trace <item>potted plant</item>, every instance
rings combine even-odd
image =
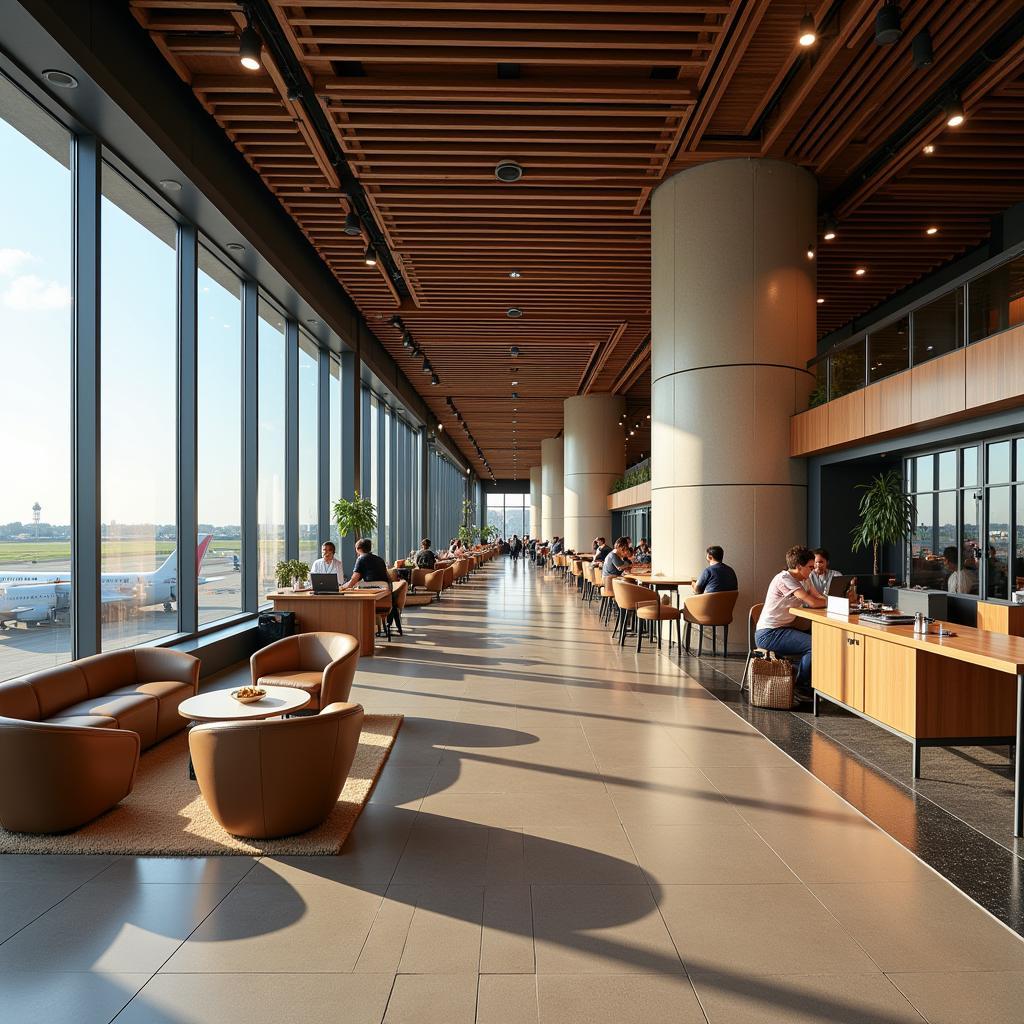
[[[873,478],[870,483],[857,485],[857,489],[864,492],[859,503],[860,522],[852,531],[852,552],[868,547],[872,549],[874,577],[878,577],[880,573],[880,555],[882,544],[893,544],[903,541],[913,533],[916,521],[916,507],[913,498],[904,492],[901,475],[897,470],[890,470]]]
[[[377,528],[377,516],[375,508],[371,500],[360,496],[359,492],[355,491],[352,499],[339,498],[333,503],[332,510],[334,520],[341,538],[352,535],[356,538],[370,537]]]
[[[310,575],[310,565],[301,560],[296,559],[291,562],[293,583],[293,589],[301,589],[305,587]]]
[[[277,561],[275,568],[275,578],[278,590],[283,591],[292,586],[292,562],[287,560]]]
[[[310,572],[310,565],[300,560],[296,559],[276,562],[275,571],[275,577],[279,591],[290,588],[294,590],[301,589],[309,578]]]

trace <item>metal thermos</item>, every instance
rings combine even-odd
[[[928,621],[925,615],[921,612],[917,612],[915,615],[914,626],[914,634],[926,634],[928,626]]]

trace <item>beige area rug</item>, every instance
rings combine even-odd
[[[188,780],[187,733],[180,732],[142,755],[133,792],[113,809],[77,831],[59,835],[27,835],[0,830],[0,853],[151,855],[172,856],[223,855],[337,855],[362,810],[389,755],[404,716],[367,714],[349,777],[333,812],[319,828],[291,837],[261,841],[238,838],[224,831],[211,815],[195,781]]]

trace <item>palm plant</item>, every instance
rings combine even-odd
[[[377,526],[377,514],[373,503],[370,499],[360,496],[358,491],[355,491],[352,499],[339,498],[332,504],[332,514],[341,538],[351,535],[360,538],[371,536]]]
[[[897,543],[904,540],[914,532],[916,520],[916,506],[913,498],[904,492],[901,475],[897,470],[890,470],[873,478],[870,483],[857,485],[857,489],[864,492],[859,503],[860,522],[852,531],[852,551],[856,552],[865,547],[871,547],[873,556],[873,574],[877,576],[880,572],[880,550],[882,545]]]

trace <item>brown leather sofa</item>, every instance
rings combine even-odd
[[[178,713],[179,704],[198,691],[200,661],[188,655],[160,648],[138,648],[93,656],[0,684],[0,778],[17,783],[0,786],[0,825],[12,831],[51,833],[76,828],[109,809],[132,790],[140,751],[184,728],[186,722]]]
[[[306,690],[312,698],[306,709],[320,711],[332,703],[348,701],[359,657],[359,642],[351,634],[328,632],[309,632],[286,637],[257,651],[250,659],[252,685],[292,686]]]
[[[357,749],[364,713],[359,704],[332,703],[315,716],[248,722],[221,722],[198,725],[189,734],[190,750],[199,787],[214,817],[230,834],[255,839],[272,838],[300,833],[321,824],[333,809],[344,786]]]

